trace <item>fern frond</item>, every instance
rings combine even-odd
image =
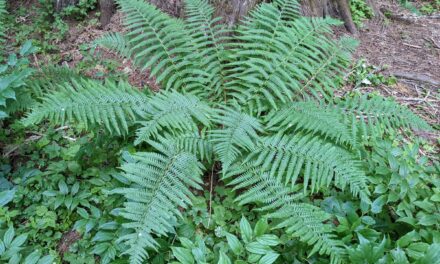
[[[199,160],[205,160],[210,163],[213,158],[213,152],[214,154],[213,146],[205,131],[199,131],[201,132],[196,131],[196,132],[184,134],[174,135],[170,135],[166,134],[162,137],[159,137],[159,141],[167,143],[165,144],[173,145],[180,149],[193,154],[197,156]]]
[[[148,140],[152,137],[157,137],[163,129],[167,129],[167,133],[185,133],[193,131],[197,131],[197,123],[201,124],[207,127],[211,126],[209,118],[211,110],[208,105],[201,101],[196,97],[192,95],[183,95],[176,92],[163,92],[152,97],[145,109],[145,113],[143,117],[144,121],[139,123],[143,126],[136,132],[137,137],[134,144],[139,144],[144,141]]]
[[[104,35],[94,42],[95,45],[101,46],[109,50],[118,54],[123,57],[130,57],[130,49],[129,44],[125,36],[118,32],[111,32],[113,33],[108,33]]]
[[[125,24],[129,31],[125,36],[130,50],[130,54],[136,63],[142,70],[151,69],[151,76],[156,77],[157,82],[161,84],[163,88],[168,89],[172,88],[177,91],[193,91],[194,93],[203,91],[207,73],[200,66],[201,59],[191,43],[190,35],[181,21],[164,14],[153,5],[143,0],[119,0],[118,3],[122,12],[125,14]]]
[[[227,35],[226,31],[223,26],[219,23],[220,18],[213,18],[214,8],[209,4],[207,0],[186,0],[185,2],[186,20],[186,28],[191,35],[192,43],[202,59],[201,67],[203,67],[209,75],[207,82],[210,92],[218,96],[222,93],[223,86],[225,82],[224,63],[226,59],[226,52],[223,44],[225,41],[224,36]]]
[[[257,133],[263,130],[261,125],[257,119],[251,116],[234,110],[230,108],[226,108],[222,110],[218,110],[218,113],[213,118],[214,122],[223,127],[222,129],[211,130],[211,140],[214,146],[214,150],[222,163],[223,172],[226,172],[229,166],[241,155],[243,151],[247,151],[251,150],[258,139],[259,138]]]
[[[369,98],[369,95],[365,95],[361,96],[358,95],[345,98],[333,106],[331,105],[328,107],[335,107],[341,111],[341,120],[350,128],[353,135],[359,135],[364,137],[378,135],[377,131],[383,128],[391,130],[395,130],[399,128],[410,128],[414,130],[418,130],[431,131],[432,129],[426,121],[419,117],[410,110],[392,100],[377,96]]]
[[[109,132],[120,135],[126,133],[128,130],[129,123],[138,120],[138,117],[143,115],[147,101],[147,97],[137,90],[126,83],[122,82],[118,84],[111,82],[102,83],[98,81],[82,79],[84,80],[73,80],[69,83],[65,83],[58,91],[48,94],[43,98],[42,102],[33,107],[32,112],[22,121],[26,125],[38,123],[44,119],[48,119],[52,122],[58,124],[63,124],[67,122],[73,122],[80,123],[86,127],[104,125]]]
[[[367,179],[365,174],[361,168],[360,163],[347,151],[333,144],[325,142],[317,137],[299,134],[295,135],[288,135],[278,134],[278,135],[261,138],[261,143],[256,146],[246,160],[255,166],[259,166],[265,171],[269,171],[271,176],[275,177],[278,181],[294,186],[302,175],[302,182],[305,194],[308,187],[314,192],[318,191],[321,187],[333,184],[341,189],[345,189],[348,185],[353,195],[364,198],[368,197],[369,193],[367,186]]]
[[[122,225],[133,230],[133,233],[124,236],[119,239],[125,241],[131,248],[125,253],[130,255],[130,263],[141,264],[148,257],[147,248],[156,249],[158,245],[154,237],[172,232],[176,222],[176,217],[182,217],[179,208],[187,208],[193,198],[190,188],[201,190],[201,182],[202,166],[192,154],[176,150],[173,146],[150,142],[159,152],[138,153],[132,154],[132,161],[125,162],[121,167],[124,172],[123,176],[134,184],[130,187],[117,189],[111,192],[124,195],[128,201],[125,204],[125,208],[121,213],[129,222]]]
[[[234,186],[234,190],[245,190],[236,200],[239,204],[258,203],[266,205],[259,210],[268,211],[268,217],[279,219],[278,228],[286,228],[286,231],[296,237],[301,241],[314,246],[309,255],[316,253],[323,254],[327,254],[331,256],[332,263],[340,263],[344,256],[343,243],[331,234],[331,227],[323,222],[329,221],[329,215],[324,212],[319,208],[308,204],[301,203],[298,201],[301,197],[294,186],[284,184],[264,168],[248,164],[232,166],[230,171],[225,176],[224,180],[233,179],[227,184]]]
[[[46,66],[38,69],[26,82],[26,86],[31,94],[37,99],[43,97],[47,93],[56,91],[59,89],[59,85],[74,80],[85,79],[79,73],[76,69],[69,68],[64,66]]]
[[[353,139],[351,136],[350,130],[342,120],[341,121],[340,111],[314,102],[297,102],[288,104],[279,110],[272,111],[265,117],[268,129],[276,133],[276,132],[281,131],[285,133],[290,132],[303,131],[306,133],[316,134],[324,137],[332,139],[337,142],[354,145]]]
[[[331,26],[339,23],[332,19],[308,18],[298,18],[287,26],[280,27],[273,36],[267,33],[271,30],[265,28],[278,26],[274,20],[263,28],[249,31],[241,31],[239,38],[241,42],[237,44],[235,59],[229,66],[234,66],[230,71],[232,80],[227,84],[231,94],[241,102],[251,103],[261,112],[266,111],[269,107],[276,108],[282,103],[289,102],[297,95],[311,93],[319,98],[319,93],[329,93],[328,89],[324,89],[318,85],[310,85],[318,83],[324,85],[324,75],[334,76],[346,62],[341,56],[340,47],[325,35],[331,32]],[[328,77],[329,81],[335,82],[335,78]],[[330,87],[327,83],[324,87]]]

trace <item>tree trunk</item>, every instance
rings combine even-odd
[[[77,4],[79,0],[54,0],[54,5],[56,13],[57,12],[59,12],[66,7],[71,5],[75,5]]]
[[[178,17],[183,17],[184,13],[183,6],[183,0],[147,0],[151,3],[157,6],[157,7],[171,15]]]
[[[301,5],[302,13],[307,16],[327,16],[338,17],[342,19],[346,28],[349,32],[353,34],[357,34],[357,30],[352,18],[348,0],[302,0]]]
[[[228,26],[234,25],[254,7],[264,0],[209,0],[212,5],[216,7],[216,16],[220,16],[224,18],[224,20]],[[155,5],[162,10],[174,16],[180,17],[184,17],[184,5],[183,0],[149,0],[149,2]]]
[[[240,21],[242,17],[248,14],[248,12],[252,9],[258,4],[264,0],[232,0],[228,1],[220,0],[212,0],[210,1],[216,8],[216,15],[223,17],[224,20],[228,27],[231,27]]]
[[[99,0],[100,12],[100,20],[101,26],[105,26],[110,22],[111,18],[114,13],[116,9],[116,7],[114,1],[115,0]]]

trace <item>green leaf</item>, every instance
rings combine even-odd
[[[22,234],[18,236],[12,241],[10,248],[19,247],[22,245],[23,245],[26,240],[28,235],[26,234]]]
[[[411,242],[415,242],[420,240],[420,236],[418,232],[414,230],[410,232],[409,232],[397,240],[397,243],[396,243],[398,247],[404,248],[410,244]]]
[[[43,257],[36,263],[39,264],[53,264],[53,257],[49,255],[47,255]]]
[[[254,228],[254,232],[257,237],[262,235],[267,231],[269,226],[266,218],[261,218],[256,224]]]
[[[280,242],[279,238],[275,235],[271,234],[267,234],[257,237],[257,240],[260,244],[268,246],[277,246]]]
[[[405,253],[401,248],[396,248],[398,249],[391,250],[391,254],[394,261],[394,263],[405,264],[409,263]]]
[[[15,66],[18,60],[16,54],[13,53],[9,55],[8,60],[8,65],[13,66]]]
[[[241,219],[240,224],[240,230],[242,238],[245,242],[246,243],[250,242],[252,239],[252,229],[247,219],[243,216]]]
[[[61,193],[62,194],[68,194],[69,190],[67,185],[65,181],[64,180],[60,180],[58,183],[59,190]]]
[[[183,264],[192,264],[194,263],[194,259],[191,253],[191,250],[180,247],[172,247],[172,251],[174,256]]]
[[[9,248],[15,235],[15,231],[13,227],[11,225],[7,230],[4,235],[3,242],[6,248]]]
[[[269,252],[260,259],[259,264],[270,264],[274,263],[279,256],[279,254],[274,252]]]
[[[88,210],[86,210],[83,208],[79,207],[78,209],[77,207],[77,213],[82,217],[86,219],[90,218],[89,217],[89,215],[87,211]]]
[[[266,245],[262,245],[261,243],[257,242],[252,242],[246,245],[246,250],[251,253],[262,255],[263,255],[271,251],[270,247]]]
[[[10,190],[8,190],[0,192],[0,206],[4,206],[9,203],[9,202],[13,200],[15,193],[16,190],[14,189]]]
[[[26,56],[33,53],[35,51],[35,47],[32,46],[32,42],[31,40],[27,40],[23,45],[20,50],[20,56]]]
[[[41,254],[38,250],[35,250],[35,251],[31,253],[31,254],[27,256],[24,262],[24,264],[36,264],[40,258]]]
[[[231,248],[235,255],[240,255],[242,251],[243,247],[242,245],[236,236],[232,234],[228,233],[226,233],[226,236],[229,247]]]
[[[385,196],[387,195],[382,195],[380,196],[374,200],[371,206],[371,212],[375,214],[377,214],[381,212],[382,211],[382,207],[385,205],[387,197]]]
[[[430,245],[423,257],[419,259],[416,263],[417,264],[439,264],[440,262],[440,244],[433,244],[431,245]]]
[[[222,251],[221,250],[219,260],[217,264],[232,264],[232,263],[228,256]]]

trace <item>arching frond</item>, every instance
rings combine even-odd
[[[337,104],[326,104],[310,102],[300,102],[290,103],[280,110],[272,110],[266,117],[267,125],[270,131],[282,131],[286,132],[293,131],[302,131],[315,134],[346,144],[357,147],[362,137],[367,138],[381,136],[384,129],[393,130],[401,128],[410,128],[416,130],[423,130],[428,131],[432,128],[422,119],[405,107],[391,100],[377,96],[370,98],[367,96],[355,96],[343,98]]]
[[[248,151],[252,149],[258,138],[257,132],[262,132],[262,126],[256,118],[229,108],[225,108],[224,110],[219,110],[217,114],[213,117],[214,122],[223,127],[222,129],[211,130],[211,140],[214,146],[214,150],[222,163],[223,168],[223,172],[226,172],[229,166],[241,155],[243,151]]]
[[[299,18],[289,24],[291,26],[279,26],[276,21],[271,21],[271,17],[267,17],[266,20],[258,19],[266,24],[255,30],[241,30],[239,37],[240,42],[236,44],[235,60],[231,63],[230,75],[232,80],[227,84],[232,96],[242,102],[250,103],[261,112],[266,111],[269,107],[276,108],[282,103],[289,102],[297,95],[313,94],[318,98],[322,95],[329,94],[335,88],[337,79],[333,78],[347,62],[339,45],[325,35],[331,32],[331,26],[340,23],[332,19],[310,18]],[[279,27],[274,35],[268,33],[274,27]]]
[[[211,162],[213,158],[213,146],[205,131],[196,131],[196,132],[184,134],[174,135],[170,135],[166,134],[162,137],[159,140],[165,144],[174,145],[178,148],[193,154],[197,156],[199,160],[205,160]]]
[[[133,232],[120,238],[130,246],[126,253],[130,255],[130,263],[141,264],[148,257],[147,248],[157,248],[158,244],[155,240],[155,236],[160,236],[172,232],[176,222],[176,218],[181,216],[180,208],[187,208],[193,197],[190,188],[201,189],[201,182],[202,166],[192,154],[176,150],[173,146],[150,142],[159,152],[141,152],[133,154],[130,161],[126,161],[121,167],[124,172],[122,176],[134,184],[130,187],[113,190],[112,193],[118,193],[124,195],[127,201],[121,215],[128,220],[123,226],[133,230]]]
[[[96,45],[101,46],[108,49],[113,52],[123,57],[130,57],[130,49],[129,44],[126,37],[120,33],[118,32],[111,32],[113,33],[108,33],[104,35],[94,42],[95,44]]]
[[[143,115],[147,102],[147,97],[137,90],[126,83],[122,82],[118,84],[111,82],[102,83],[98,81],[82,79],[84,80],[74,80],[61,86],[58,91],[48,94],[43,98],[42,102],[33,107],[32,111],[23,121],[24,125],[29,125],[37,123],[44,119],[48,119],[52,122],[58,124],[64,124],[67,122],[74,122],[82,124],[86,127],[103,125],[110,133],[114,133],[120,135],[127,132],[129,124],[137,120],[139,116]]]
[[[422,130],[429,131],[433,129],[430,126],[426,121],[419,117],[407,108],[391,100],[379,96],[375,96],[370,99],[368,95],[358,96],[349,97],[345,98],[338,103],[337,104],[328,106],[329,108],[336,107],[340,112],[340,119],[350,128],[353,135],[363,136],[366,137],[381,134],[376,131],[384,128],[385,129],[394,130],[400,128],[410,128],[416,130]]]
[[[26,86],[36,99],[44,97],[45,94],[56,91],[60,88],[60,84],[61,84],[75,80],[84,79],[85,77],[80,74],[76,69],[69,68],[64,66],[46,66],[38,69],[26,82]]]
[[[130,49],[130,55],[141,69],[151,69],[151,76],[156,77],[157,82],[161,84],[163,88],[168,89],[173,88],[174,90],[200,92],[203,90],[207,77],[206,71],[200,66],[201,56],[197,53],[192,44],[190,35],[181,21],[171,17],[157,9],[154,5],[142,0],[119,0],[118,3],[122,11],[125,15],[125,24],[129,31],[126,35],[127,45]]]
[[[341,119],[340,112],[336,109],[327,107],[324,105],[308,101],[310,102],[300,102],[290,103],[278,110],[271,111],[266,117],[267,125],[271,131],[277,132],[280,131],[294,131],[292,132],[303,131],[306,133],[318,134],[325,138],[329,138],[337,142],[352,144],[354,143],[350,133],[350,129],[346,125]]]
[[[213,18],[214,8],[209,4],[207,0],[185,0],[185,6],[186,16],[185,21],[186,21],[185,25],[192,39],[191,43],[193,44],[196,50],[200,54],[201,60],[201,67],[203,67],[209,75],[207,82],[208,92],[217,96],[219,96],[223,91],[223,86],[225,82],[224,62],[226,59],[226,52],[223,44],[225,41],[225,37],[227,33],[223,24],[218,23],[221,18]]]
[[[157,137],[164,128],[169,133],[177,134],[197,131],[197,125],[201,124],[209,128],[210,122],[209,118],[211,110],[205,103],[200,101],[197,97],[190,95],[183,95],[176,92],[163,92],[152,97],[145,109],[145,113],[143,117],[145,121],[139,122],[142,126],[136,133],[137,137],[134,144],[139,144],[144,141],[148,140],[152,137]]]
[[[367,188],[367,178],[358,161],[347,151],[333,144],[325,142],[317,137],[299,134],[295,135],[279,135],[261,138],[261,143],[256,146],[246,160],[255,166],[260,166],[265,171],[269,171],[271,176],[275,177],[279,181],[287,185],[295,185],[301,175],[304,192],[310,187],[312,192],[318,191],[322,186],[329,186],[333,184],[342,189],[349,187],[353,195],[358,195],[364,198],[368,197],[369,192]]]
[[[286,228],[286,231],[296,237],[301,241],[313,246],[310,256],[317,252],[320,254],[327,254],[331,256],[332,263],[340,263],[344,257],[343,243],[331,234],[331,227],[323,222],[329,220],[329,216],[319,208],[308,204],[301,203],[298,201],[300,197],[295,187],[290,185],[286,185],[276,178],[272,176],[270,172],[261,167],[250,165],[242,165],[233,166],[230,171],[226,174],[225,180],[230,179],[229,185],[233,185],[235,189],[245,190],[236,200],[239,204],[258,203],[266,205],[259,210],[268,211],[268,217],[279,219],[278,228]]]

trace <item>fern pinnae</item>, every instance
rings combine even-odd
[[[46,118],[52,122],[58,124],[64,124],[67,122],[78,122],[86,127],[104,125],[108,132],[120,135],[128,131],[129,122],[133,123],[140,116],[144,114],[147,97],[129,85],[122,82],[118,84],[110,81],[104,84],[100,81],[80,79],[81,80],[73,80],[69,83],[65,83],[60,90],[47,95],[42,102],[33,107],[32,111],[23,121],[24,125],[29,125],[37,123]]]
[[[288,104],[279,110],[272,110],[266,117],[266,125],[270,131],[304,131],[315,134],[321,135],[325,138],[330,138],[343,144],[355,145],[357,143],[353,139],[345,123],[340,119],[339,112],[336,110],[322,106],[322,104],[317,104],[314,102],[307,101],[305,102],[296,102]]]
[[[224,180],[233,179],[227,184],[234,186],[234,189],[241,189],[245,191],[235,199],[240,204],[245,204],[258,202],[266,205],[259,210],[268,211],[267,217],[281,220],[276,228],[286,228],[287,232],[301,241],[314,246],[310,254],[311,255],[317,252],[320,254],[327,254],[331,256],[331,263],[340,263],[345,257],[345,251],[343,247],[343,243],[331,234],[331,227],[323,222],[329,220],[329,215],[315,206],[299,202],[301,195],[297,193],[297,188],[293,186],[283,184],[280,180],[272,176],[268,171],[263,168],[249,164],[235,164],[225,176]]]
[[[193,131],[197,131],[197,124],[199,123],[207,127],[211,126],[209,118],[212,109],[206,104],[193,95],[185,95],[175,92],[161,92],[151,98],[143,116],[144,120],[139,122],[141,126],[136,133],[137,136],[135,142],[136,145],[148,140],[153,137],[157,137],[163,129],[167,129],[168,133],[172,133],[176,134],[185,133]]]
[[[249,115],[237,111],[231,108],[225,108],[223,109],[219,109],[214,117],[214,122],[215,122],[224,127],[221,129],[216,129],[211,131],[211,140],[214,146],[214,150],[222,163],[224,173],[228,170],[229,166],[241,155],[242,151],[246,151],[251,149],[258,138],[258,132],[262,132],[263,130],[261,125],[257,119]]]
[[[130,57],[130,47],[126,37],[122,34],[118,32],[112,32],[104,35],[94,42],[94,44],[108,49],[109,50],[123,57],[128,58]]]
[[[300,134],[296,135],[286,135],[278,134],[278,135],[261,138],[261,143],[258,144],[246,160],[257,166],[261,166],[264,170],[268,170],[272,172],[273,177],[282,178],[288,184],[294,185],[300,175],[301,169],[304,169],[303,180],[304,193],[310,186],[312,193],[318,190],[323,186],[328,186],[333,182],[338,187],[343,189],[348,185],[353,195],[359,195],[363,197],[367,197],[369,193],[366,182],[366,176],[360,167],[360,163],[349,153],[345,150],[315,137]]]
[[[202,67],[206,68],[206,72],[212,73],[208,78],[208,86],[211,91],[219,96],[220,90],[225,81],[225,76],[223,64],[224,60],[224,53],[223,40],[220,34],[226,34],[220,27],[220,25],[214,25],[219,19],[213,19],[214,9],[206,0],[185,0],[186,20],[186,25],[189,31],[197,52],[201,54],[203,63]]]
[[[128,252],[132,263],[143,263],[143,261],[148,255],[146,248],[157,248],[157,243],[152,235],[163,235],[173,231],[174,223],[173,217],[180,217],[179,207],[185,208],[191,204],[191,200],[193,196],[189,188],[201,189],[201,182],[202,166],[193,155],[185,152],[179,151],[172,146],[165,146],[157,142],[148,142],[156,148],[161,153],[137,153],[131,156],[135,161],[127,162],[122,165],[124,177],[137,184],[130,187],[117,189],[110,192],[123,194],[129,200],[125,204],[125,208],[120,215],[131,221],[123,225],[127,228],[133,229],[135,231],[119,239],[127,242],[131,247]]]

